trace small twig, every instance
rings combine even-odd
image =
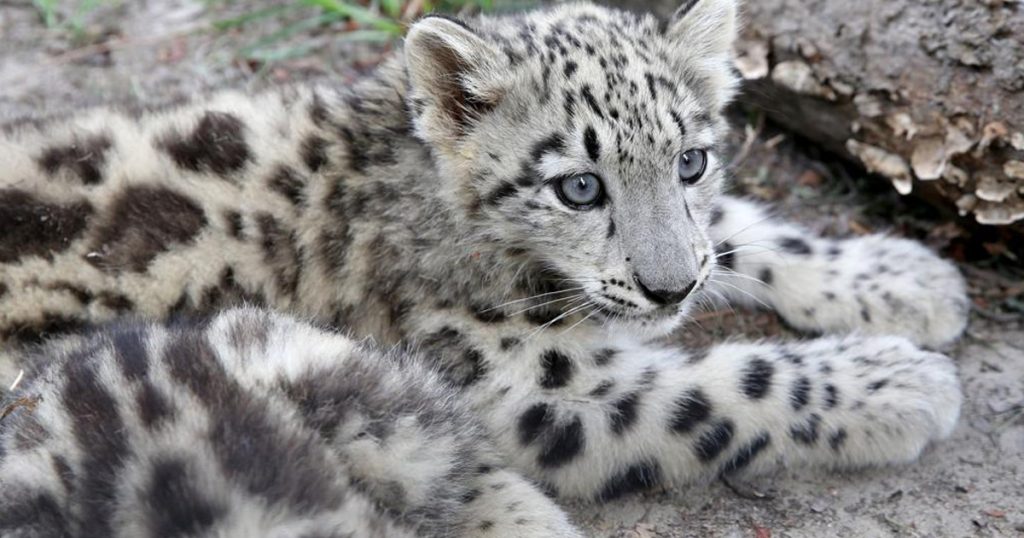
[[[768,501],[773,500],[773,496],[769,494],[759,491],[745,484],[736,484],[725,474],[720,475],[720,481],[735,494],[741,498],[748,500],[759,501]]]
[[[14,392],[20,383],[24,376],[24,370],[20,370],[16,378],[8,390],[10,392]]]

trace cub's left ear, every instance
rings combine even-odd
[[[739,0],[684,0],[672,16],[666,31],[666,37],[673,42],[680,67],[684,69],[693,69],[710,84],[717,106],[722,107],[731,100],[738,82],[733,71],[733,44],[737,37],[739,25],[738,16]]]
[[[447,145],[460,138],[473,123],[497,105],[502,95],[500,82],[503,78],[499,52],[462,22],[432,15],[420,20],[411,27],[404,44],[407,69],[409,73],[414,106],[422,108],[416,123],[421,136],[435,144]]]

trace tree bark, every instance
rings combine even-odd
[[[1024,224],[1024,0],[747,0],[744,7],[746,24],[738,49],[737,68],[746,80],[741,102],[763,109],[773,120],[838,154],[862,163],[867,169],[888,178],[902,194],[921,193],[985,224]],[[669,16],[677,2],[672,0],[631,0],[638,7]]]

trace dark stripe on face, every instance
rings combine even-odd
[[[584,85],[581,91],[581,94],[588,106],[599,118],[603,119],[604,115],[599,106],[590,89],[589,85]]]
[[[533,162],[537,162],[547,153],[564,153],[565,145],[563,136],[557,133],[551,135],[535,144],[531,150],[531,155]]]
[[[500,205],[503,200],[513,196],[517,193],[517,189],[516,185],[510,182],[503,182],[500,186],[487,195],[486,202],[488,205],[495,206]]]
[[[675,124],[679,130],[681,138],[686,136],[687,130],[685,124],[680,116],[674,111],[670,111],[670,114]],[[721,208],[717,211],[721,214]]]
[[[592,162],[597,162],[600,155],[600,145],[595,131],[592,126],[587,126],[584,132],[584,143],[588,156]]]

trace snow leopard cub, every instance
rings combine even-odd
[[[294,88],[253,96],[224,94],[186,106],[137,116],[102,109],[62,123],[16,130],[0,142],[0,318],[0,337],[5,348],[124,315],[161,319],[215,312],[248,301],[396,348],[386,355],[277,316],[232,310],[196,327],[137,325],[45,349],[57,362],[29,373],[2,433],[0,479],[23,493],[0,498],[0,531],[30,534],[36,529],[154,531],[164,521],[190,529],[280,529],[363,535],[393,533],[558,536],[574,533],[564,515],[531,485],[557,499],[607,500],[639,490],[792,466],[854,467],[912,461],[930,443],[952,433],[962,399],[954,365],[945,355],[924,350],[956,339],[966,324],[965,284],[955,268],[914,242],[878,235],[835,241],[773,218],[757,204],[724,195],[723,109],[734,93],[731,47],[736,31],[736,0],[687,0],[669,21],[586,4],[563,4],[517,15],[461,21],[432,16],[413,24],[402,51],[353,88]],[[792,326],[825,336],[802,341],[719,344],[702,351],[660,342],[702,298],[754,302],[775,309]],[[231,339],[232,319],[269,319],[250,337]],[[201,521],[173,501],[203,498]]]

